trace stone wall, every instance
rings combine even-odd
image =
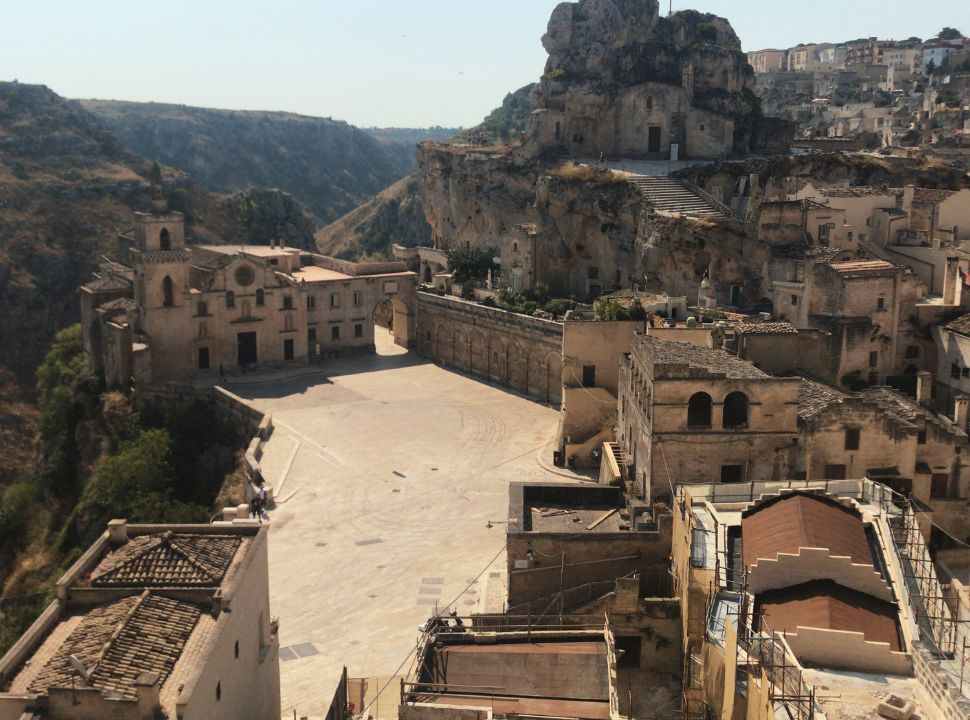
[[[454,297],[440,296],[426,292],[418,292],[416,304],[416,346],[423,356],[445,365],[526,394],[542,401],[558,404],[561,399],[562,347],[562,324],[480,305]]]

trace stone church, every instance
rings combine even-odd
[[[157,185],[151,211],[135,213],[135,229],[119,236],[117,259],[103,264],[93,279],[80,288],[83,341],[93,367],[103,373],[109,386],[188,380],[195,377],[312,363],[323,357],[375,351],[375,318],[393,329],[395,342],[405,346],[413,341],[413,297],[415,276],[401,263],[352,263],[279,245],[188,245],[183,214],[169,210]]]

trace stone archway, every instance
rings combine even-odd
[[[493,336],[490,340],[488,347],[488,379],[505,386],[509,386],[509,381],[507,368],[508,352],[505,345],[498,336]]]
[[[394,343],[402,347],[410,347],[413,340],[412,317],[406,304],[397,296],[384,296],[377,303],[372,314],[375,326],[375,333],[377,327],[384,328],[393,334]]]
[[[467,372],[470,371],[470,363],[469,340],[467,332],[462,327],[456,327],[454,331],[453,362],[456,367]]]
[[[508,385],[514,389],[528,395],[528,356],[524,349],[516,342],[510,346],[508,354]]]
[[[488,378],[488,360],[487,349],[484,337],[480,331],[474,330],[470,330],[470,364],[471,372],[478,376]]]

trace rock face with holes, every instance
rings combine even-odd
[[[753,91],[754,73],[741,50],[740,42],[727,19],[686,9],[661,19],[656,0],[581,0],[556,6],[542,40],[549,57],[535,97],[538,109],[527,132],[536,150],[555,147],[578,153],[632,156],[716,158],[751,151],[754,145],[764,144],[765,129],[758,127],[761,118],[760,103]]]

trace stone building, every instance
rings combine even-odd
[[[951,416],[957,415],[957,401],[970,399],[970,315],[963,315],[933,329],[937,353],[937,366],[935,370],[935,384],[936,404]],[[966,430],[966,416],[959,419],[961,428]]]
[[[57,597],[0,661],[0,719],[15,720],[27,717],[54,720],[154,720],[162,715],[183,720],[232,720],[243,717],[259,720],[278,720],[280,712],[278,637],[269,608],[267,548],[268,528],[246,522],[209,525],[129,525],[123,520],[112,520],[107,529],[56,584]]]
[[[679,483],[703,483],[717,481],[728,483],[759,482],[789,476],[798,458],[797,439],[798,377],[773,377],[725,351],[659,339],[637,333],[633,339],[631,351],[621,360],[617,428],[618,439],[629,459],[631,475],[644,499],[671,498],[672,487]]]
[[[373,351],[375,315],[391,316],[396,342],[405,346],[413,340],[413,275],[400,263],[355,264],[280,246],[191,245],[186,242],[184,218],[157,198],[150,213],[135,213],[136,229],[120,236],[118,261],[103,265],[98,277],[81,287],[82,331],[92,365],[104,373],[109,384],[123,385],[170,381],[267,367],[310,363],[321,357]]]
[[[738,487],[713,485],[680,487],[675,509],[672,556],[675,591],[681,601],[686,676],[684,680],[685,712],[692,717],[743,717],[753,719],[835,717],[856,720],[878,717],[928,717],[950,720],[967,717],[970,710],[965,684],[954,680],[963,674],[960,650],[968,635],[946,604],[912,506],[871,480],[770,483]],[[904,591],[917,585],[920,592]]]

